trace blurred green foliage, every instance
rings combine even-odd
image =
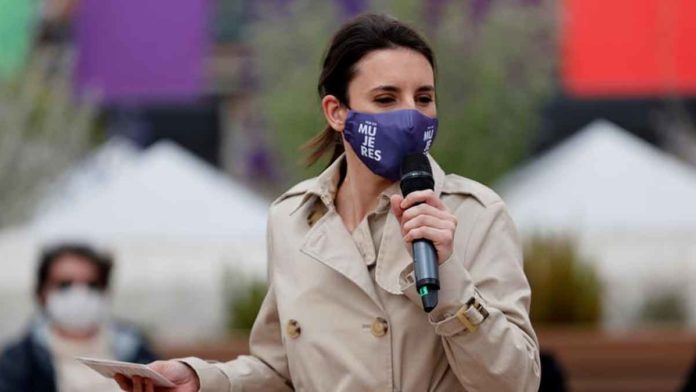
[[[471,23],[462,2],[452,2],[450,8],[443,13],[443,18],[431,39],[439,62],[438,106],[441,128],[433,152],[445,169],[487,183],[492,182],[528,156],[531,138],[539,124],[541,107],[551,92],[555,62],[554,15],[550,7],[531,7],[510,2],[494,2],[487,18],[478,25]]]
[[[0,81],[8,81],[12,80],[25,64],[31,47],[32,29],[39,2],[35,0],[0,0]]]
[[[102,133],[94,97],[88,95],[76,100],[72,92],[71,75],[73,56],[69,51],[51,47],[35,50],[26,67],[14,79],[0,83],[0,190],[0,227],[20,222],[30,217],[36,202],[49,192],[53,181],[87,153]]]
[[[649,293],[641,309],[641,321],[646,324],[650,325],[675,326],[682,326],[686,325],[688,318],[688,314],[686,302],[683,292],[676,289],[664,291]]]
[[[316,86],[320,70],[321,57],[331,33],[336,27],[336,10],[330,2],[306,0],[299,0],[288,4],[287,12],[281,12],[273,8],[273,2],[260,2],[258,6],[263,10],[259,13],[264,16],[250,26],[248,40],[251,47],[255,48],[257,67],[256,71],[261,83],[259,94],[262,109],[270,130],[270,144],[276,148],[280,156],[282,174],[286,182],[278,185],[282,188],[302,178],[315,175],[320,167],[306,169],[300,163],[302,157],[298,150],[301,145],[313,135],[323,129],[324,121],[321,112]]]
[[[422,31],[434,48],[438,64],[437,97],[440,131],[432,152],[445,170],[490,183],[528,156],[530,137],[540,122],[540,108],[551,92],[556,55],[554,2],[548,0],[532,7],[521,2],[494,2],[484,20],[474,20],[467,2],[452,1],[442,12],[438,23],[429,26],[424,10],[425,2],[416,0],[400,1],[371,1],[371,10],[395,16]],[[341,24],[340,13],[332,2],[313,0],[296,0],[279,12],[269,3],[261,2],[262,16],[249,27],[247,41],[254,48],[258,63],[256,69],[261,80],[260,103],[271,132],[268,137],[280,154],[285,182],[282,186],[316,174],[322,169],[322,165],[307,169],[300,164],[303,157],[298,148],[312,136],[324,128],[324,121],[316,88],[323,53],[333,33]]]
[[[267,291],[267,284],[262,280],[249,278],[237,273],[228,270],[224,275],[225,279],[224,283],[226,288],[228,301],[228,317],[227,324],[230,332],[246,332],[250,331],[252,327]]]
[[[214,10],[211,14],[213,15],[212,33],[216,43],[233,43],[239,41],[242,35],[249,17],[251,2],[246,0],[218,0],[213,3]]]
[[[525,263],[524,268],[532,290],[532,300],[530,314],[532,321],[535,325],[544,324],[571,324],[596,325],[601,319],[602,310],[601,297],[601,285],[598,277],[592,266],[580,259],[575,245],[571,239],[563,237],[543,237],[539,236],[529,240],[525,245],[524,250]]]

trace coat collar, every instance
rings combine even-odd
[[[330,209],[334,204],[338,184],[340,179],[342,167],[345,163],[345,153],[341,155],[332,163],[318,176],[310,180],[302,182],[297,186],[289,191],[283,196],[289,196],[293,194],[303,194],[298,203],[291,211],[291,215],[301,208],[304,204],[313,199],[319,199],[327,209]],[[445,173],[431,155],[427,154],[431,167],[434,180],[434,191],[439,198],[442,191],[445,179]],[[400,191],[398,180],[382,192],[381,197],[388,197],[393,194]]]
[[[292,210],[291,215],[302,209],[311,215],[313,208],[301,208],[310,200],[321,200],[325,214],[312,225],[300,250],[340,273],[353,282],[379,306],[380,302],[368,270],[363,262],[350,234],[335,209],[334,202],[341,171],[345,156],[341,156],[317,177],[312,181],[306,183],[303,195],[298,205]],[[401,294],[399,279],[401,272],[412,263],[412,258],[408,253],[400,233],[399,222],[389,210],[389,196],[399,191],[399,183],[395,182],[380,195],[377,211],[384,210],[387,214],[375,272],[375,278],[378,285],[391,294]],[[444,172],[432,157],[428,155],[432,169],[435,185],[434,190],[437,196],[441,194],[445,178]]]

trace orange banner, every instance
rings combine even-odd
[[[562,57],[561,61],[563,84],[569,94],[584,97],[592,97],[690,95],[696,95],[696,0],[563,0],[563,11],[561,29]]]

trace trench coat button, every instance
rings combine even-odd
[[[299,324],[296,320],[292,319],[290,320],[289,320],[286,327],[286,331],[289,337],[294,338],[292,339],[299,337],[301,333],[301,328]]]
[[[382,337],[383,336],[387,333],[388,329],[388,325],[387,321],[383,318],[379,317],[377,317],[373,322],[371,326],[371,332],[374,336],[378,337]]]

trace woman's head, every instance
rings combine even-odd
[[[395,19],[380,15],[366,14],[354,18],[339,29],[332,39],[324,60],[318,88],[322,101],[322,106],[328,125],[324,131],[310,140],[306,146],[311,151],[307,162],[312,164],[327,153],[332,153],[332,161],[344,151],[340,135],[349,109],[371,113],[405,109],[416,109],[431,117],[436,116],[435,101],[435,60],[432,50],[425,41],[416,31]]]
[[[81,244],[65,243],[46,248],[40,257],[35,288],[35,293],[40,304],[44,307],[48,295],[54,292],[68,288],[74,285],[83,285],[103,292],[108,290],[113,263],[111,257],[101,253],[89,246]]]
[[[106,315],[108,304],[106,292],[108,288],[113,262],[109,256],[101,253],[88,246],[80,244],[60,244],[43,251],[37,273],[36,293],[40,306],[55,327],[64,334],[68,334],[75,338],[85,338],[91,336],[96,331]]]

